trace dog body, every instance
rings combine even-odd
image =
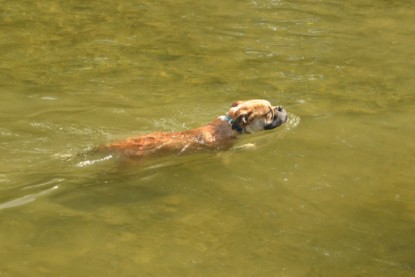
[[[231,108],[225,116],[221,116],[213,121],[204,126],[190,130],[178,132],[157,132],[129,139],[114,142],[99,148],[114,152],[120,153],[130,158],[138,158],[163,154],[168,153],[181,153],[195,151],[205,149],[225,149],[231,147],[237,136],[244,133],[249,133],[276,128],[282,124],[287,120],[287,113],[281,106],[272,106],[267,100],[250,100],[248,101],[237,101],[232,104]]]

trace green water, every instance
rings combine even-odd
[[[239,1],[27,1],[0,1],[0,242],[0,276],[414,276],[415,272],[415,121],[415,1],[281,1],[277,0]],[[107,157],[78,155],[99,144],[147,132],[182,130],[199,126],[225,113],[235,99],[262,98],[285,107],[290,114],[289,123],[275,130],[241,137],[234,149],[183,156],[171,156],[128,164]]]

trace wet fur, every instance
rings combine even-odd
[[[279,116],[280,121],[279,125],[286,121],[286,112],[283,110],[279,112],[280,107],[273,107],[268,101],[262,100],[250,100],[248,101],[237,101],[232,104],[231,108],[227,114],[227,119],[223,116],[201,127],[190,130],[178,132],[158,132],[118,141],[99,147],[99,151],[106,151],[120,153],[130,158],[139,158],[148,156],[159,155],[170,153],[179,153],[195,151],[206,149],[225,149],[230,147],[234,144],[236,137],[242,133],[250,133],[266,129],[266,126],[271,126],[270,129],[277,127],[275,123]]]

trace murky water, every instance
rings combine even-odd
[[[0,276],[413,276],[415,272],[415,235],[414,142],[415,2],[410,1],[174,1],[0,1],[0,147],[2,155],[0,167]],[[181,130],[199,126],[225,113],[235,99],[263,98],[284,106],[291,115],[288,124],[276,130],[242,137],[235,148],[229,151],[200,153],[184,156],[171,156],[130,164],[118,162],[109,157],[92,157],[82,154],[92,147],[113,140],[147,132]]]

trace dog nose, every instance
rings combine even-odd
[[[277,106],[276,111],[277,109],[278,116],[282,123],[286,122],[288,118],[288,115],[285,109],[281,106]]]

